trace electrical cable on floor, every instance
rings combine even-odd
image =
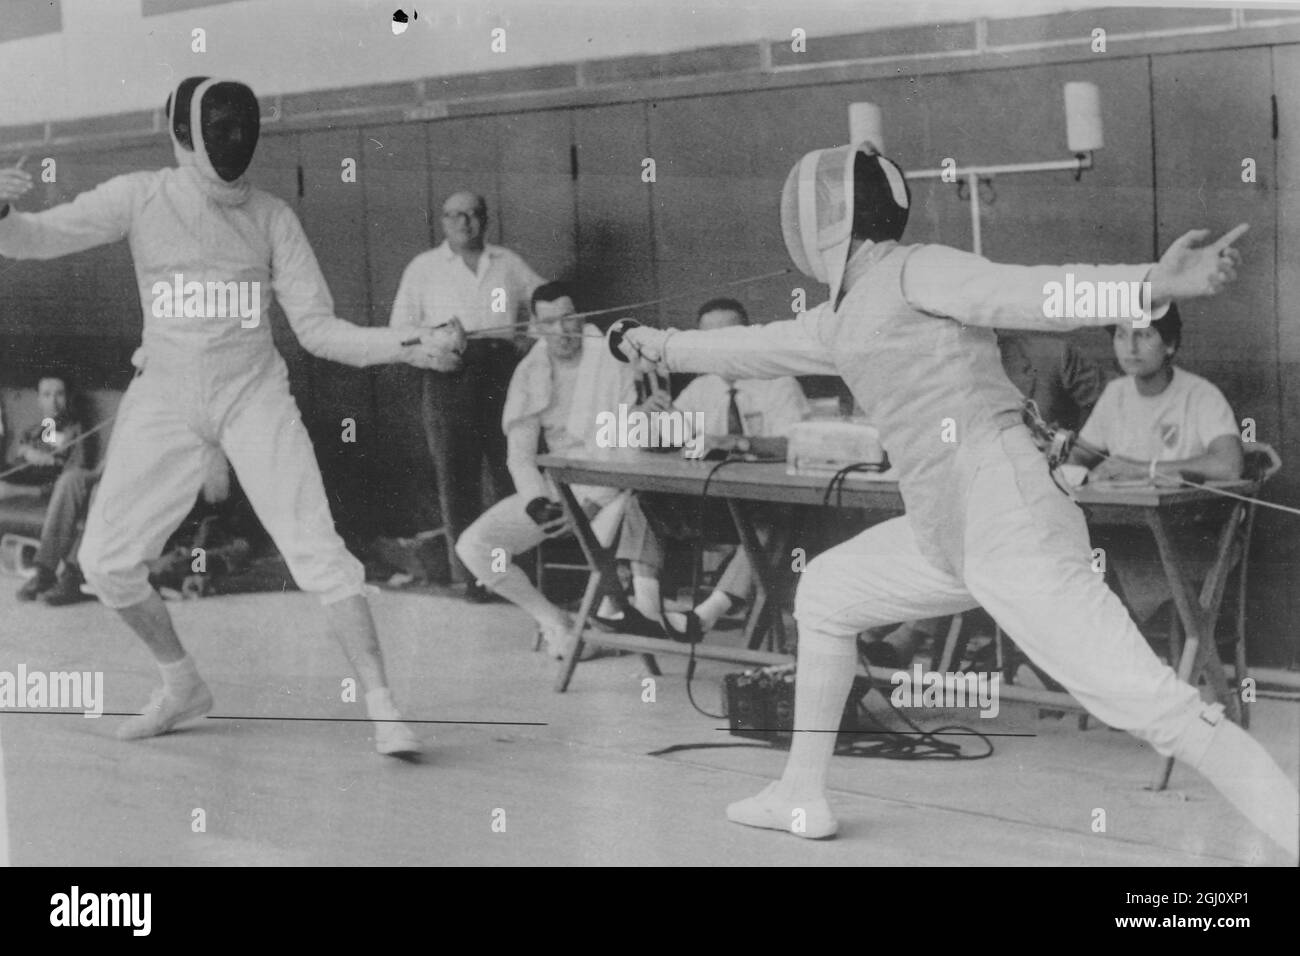
[[[730,464],[743,463],[744,458],[724,458],[713,466],[706,477],[698,499],[698,508],[697,512],[699,536],[693,545],[691,600],[692,611],[700,602],[700,579],[702,570],[704,533],[708,490],[715,475],[724,467]],[[689,702],[694,709],[701,714],[712,719],[726,719],[726,714],[713,714],[703,709],[694,698],[692,685],[697,663],[695,648],[697,642],[691,640],[686,673],[686,689]]]
[[[926,732],[898,709],[884,690],[877,687],[859,641],[858,646],[859,659],[867,672],[868,690],[877,689],[894,715],[911,729],[911,735],[890,730],[863,706],[866,694],[857,703],[857,715],[860,723],[865,718],[877,726],[879,730],[863,732],[876,739],[869,741],[854,741],[836,747],[835,755],[898,760],[976,760],[988,758],[994,753],[994,745],[989,737],[974,729],[963,725],[949,724]],[[946,732],[956,732],[964,736],[978,737],[987,748],[983,753],[965,754],[960,745],[938,739]]]
[[[865,719],[874,725],[874,729],[852,731],[849,736],[870,736],[870,741],[852,740],[835,748],[834,755],[868,759],[915,760],[977,760],[989,758],[994,752],[994,744],[988,736],[966,725],[948,724],[926,732],[895,706],[887,693],[877,687],[859,641],[858,646],[859,659],[866,671],[867,691],[855,704],[859,727]],[[863,702],[872,689],[878,690],[892,712],[911,730],[910,734],[889,729],[865,708]],[[842,508],[842,488],[849,475],[856,472],[881,470],[879,464],[857,463],[843,467],[829,480],[823,496],[823,506],[828,506],[832,495],[837,496],[836,509]],[[663,756],[689,750],[749,748],[774,749],[774,743],[726,742],[728,743],[678,744],[650,752],[648,756]],[[965,754],[961,745],[939,739],[948,732],[980,738],[986,748],[982,753]],[[727,715],[707,713],[695,702],[691,689],[695,660],[693,643],[687,673],[688,698],[696,711],[713,719],[726,719]],[[702,557],[702,546],[698,541],[693,570],[692,599],[697,604]],[[708,487],[716,471],[733,460],[724,460],[711,470],[700,495],[699,516],[702,529]]]
[[[876,728],[847,732],[847,736],[870,736],[870,741],[854,741],[836,746],[834,755],[864,759],[884,759],[905,761],[938,760],[968,761],[986,759],[994,754],[994,744],[987,735],[964,725],[949,724],[927,731],[919,726],[894,706],[888,695],[875,684],[868,671],[868,690],[857,703],[856,710],[859,727],[866,719]],[[774,742],[744,742],[677,744],[649,752],[647,756],[662,756],[692,750],[748,748],[770,749],[787,749]],[[871,690],[878,690],[889,708],[912,732],[905,733],[889,729],[865,708],[864,701]],[[946,733],[978,737],[986,748],[983,752],[970,754],[963,752],[962,745],[939,739]],[[863,667],[870,665],[862,658]]]

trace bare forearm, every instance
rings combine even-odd
[[[1198,476],[1206,480],[1217,480],[1228,481],[1240,479],[1242,471],[1242,462],[1240,456],[1235,457],[1229,454],[1212,452],[1181,460],[1157,463],[1156,470],[1158,474],[1174,477],[1187,477]]]

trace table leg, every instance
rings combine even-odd
[[[785,572],[785,563],[790,557],[790,544],[793,537],[793,516],[788,513],[782,515],[775,529],[769,550],[771,555],[769,569],[775,589],[780,592],[780,581]],[[775,650],[781,653],[786,653],[788,644],[782,605],[779,599],[773,608],[773,624],[776,640]]]
[[[754,603],[747,620],[744,635],[746,646],[755,650],[767,637],[770,649],[772,631],[777,632],[781,647],[785,644],[784,626],[779,605],[775,600],[777,568],[782,557],[783,547],[771,553],[763,547],[747,511],[740,500],[728,498],[726,502],[741,543],[753,569],[755,580],[755,594]],[[779,532],[773,536],[773,545],[780,545],[782,536]]]
[[[1236,722],[1242,723],[1242,709],[1239,695],[1240,687],[1233,688],[1229,685],[1225,668],[1219,655],[1217,638],[1215,634],[1229,577],[1235,560],[1246,560],[1238,534],[1247,516],[1245,503],[1237,503],[1221,529],[1215,560],[1203,586],[1199,602],[1205,613],[1211,640],[1201,647],[1201,660],[1197,663],[1195,672],[1205,671],[1218,700],[1224,703],[1229,717]],[[1240,642],[1244,636],[1234,631],[1234,640]],[[1234,651],[1240,651],[1240,647],[1234,647]]]
[[[556,484],[575,535],[591,569],[576,623],[577,639],[570,657],[563,662],[555,686],[556,692],[565,692],[577,667],[585,641],[583,637],[588,621],[600,598],[609,595],[624,612],[630,608],[619,586],[613,550],[602,546],[596,537],[587,517],[568,484],[557,480]],[[651,674],[657,676],[661,673],[653,655],[643,654],[642,658]]]

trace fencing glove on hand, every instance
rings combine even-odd
[[[632,363],[639,371],[648,372],[662,368],[666,341],[677,329],[663,330],[647,327],[632,319],[621,319],[612,325],[605,336],[612,355],[621,362]]]
[[[416,342],[406,347],[401,359],[414,367],[442,372],[456,372],[462,367],[467,340],[465,330],[458,319],[453,318],[447,322],[424,331]]]

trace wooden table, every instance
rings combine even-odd
[[[757,605],[772,603],[774,567],[786,559],[784,547],[772,554],[759,545],[742,503],[765,502],[787,505],[823,505],[828,478],[787,475],[785,463],[730,463],[715,471],[716,463],[683,460],[678,454],[612,449],[597,457],[589,454],[542,455],[538,463],[555,480],[592,572],[578,617],[579,642],[631,650],[645,655],[654,673],[653,654],[690,654],[690,645],[655,639],[583,631],[598,600],[606,595],[625,608],[611,549],[601,547],[569,486],[581,484],[700,496],[708,479],[708,497],[725,500],[756,571]],[[1190,682],[1202,671],[1223,700],[1238,701],[1237,694],[1228,687],[1213,635],[1233,555],[1234,533],[1247,505],[1202,489],[1152,487],[1102,489],[1085,487],[1075,496],[1092,526],[1146,527],[1155,538],[1185,636],[1177,670],[1181,679]],[[1171,528],[1189,518],[1224,511],[1215,561],[1199,596],[1192,584],[1183,558],[1172,543]],[[896,481],[850,477],[831,501],[883,520],[904,513]],[[790,654],[697,644],[695,657],[755,665],[791,662]],[[1003,684],[1001,696],[1053,708],[1087,711],[1066,692]],[[566,690],[578,663],[576,650],[562,666],[555,689]],[[1246,494],[1253,486],[1251,482],[1222,483],[1223,488]],[[872,675],[889,682],[891,669],[871,668]],[[1228,710],[1239,718],[1239,705]]]

